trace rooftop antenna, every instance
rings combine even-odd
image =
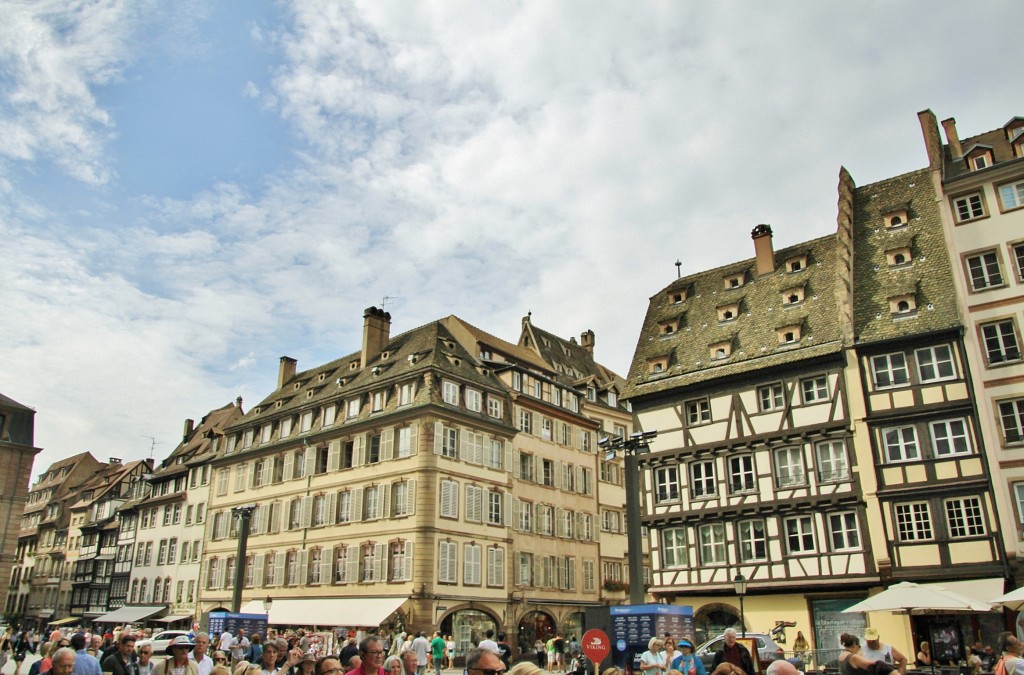
[[[146,435],[139,435],[142,437],[147,438],[151,440],[151,444],[149,458],[153,460],[153,454],[155,446],[158,443],[154,437]]]
[[[382,310],[386,305],[394,304],[392,303],[399,298],[399,296],[383,296],[381,306]]]
[[[678,258],[674,263],[677,269],[677,279],[682,277],[681,276],[681,262]]]

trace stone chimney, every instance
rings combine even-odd
[[[368,364],[369,360],[379,355],[388,343],[390,338],[391,314],[376,307],[369,307],[364,310],[364,328],[360,363],[364,367]]]
[[[239,395],[236,399],[236,406],[241,412],[243,402],[243,398]]]
[[[297,368],[297,360],[286,356],[281,356],[279,363],[279,371],[277,388],[280,389],[295,376]]]
[[[581,333],[580,342],[581,346],[587,350],[592,355],[594,351],[595,341],[595,332],[589,329]]]
[[[942,143],[937,120],[934,114],[929,108],[918,113],[919,120],[925,143],[930,168],[935,169],[941,167],[942,161],[942,154],[941,149]]]
[[[182,438],[183,442],[188,440],[189,436],[193,433],[194,429],[194,419],[186,419],[184,423],[183,435]]]
[[[947,142],[950,148],[953,160],[962,159],[963,151],[957,132],[955,118],[950,118],[942,121],[942,125],[945,131]]]
[[[767,224],[759,224],[752,230],[751,235],[754,242],[757,274],[762,275],[769,274],[775,271],[775,263],[773,246],[772,241],[773,236],[771,227]]]

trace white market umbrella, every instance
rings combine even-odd
[[[886,611],[912,614],[966,612],[983,612],[992,611],[992,606],[935,584],[922,585],[911,582],[901,582],[844,610],[843,613]]]
[[[1019,611],[1024,608],[1024,587],[1021,587],[991,600],[992,604],[998,604],[1013,611]]]

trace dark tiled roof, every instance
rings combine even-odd
[[[189,466],[201,463],[212,457],[213,437],[222,433],[224,429],[242,418],[243,414],[240,406],[232,402],[207,413],[189,435],[174,450],[153,473],[157,479],[169,478],[188,470]],[[178,463],[178,458],[183,458],[184,464]]]
[[[951,267],[929,170],[924,169],[856,188],[854,195],[854,282],[853,287],[855,340],[860,343],[891,339],[952,328],[960,325]],[[909,203],[907,225],[887,230],[882,217],[889,205],[895,203]],[[911,293],[916,297],[917,311],[905,316],[891,314],[889,298]],[[889,267],[885,252],[906,245],[911,247],[911,264]]]
[[[984,146],[992,149],[993,159],[996,164],[1016,160],[1020,161],[1019,158],[1014,157],[1011,142],[1007,137],[1004,129],[1000,128],[961,140],[961,147],[965,157],[975,146]],[[955,180],[973,172],[964,158],[953,159],[950,145],[943,145],[943,181]]]
[[[651,298],[624,395],[634,397],[701,383],[747,371],[792,363],[842,350],[842,336],[836,300],[837,246],[836,236],[828,236],[775,251],[776,272],[758,277],[754,258],[677,279]],[[779,326],[801,325],[801,340],[796,344],[780,346],[777,331]],[[803,302],[784,307],[782,291],[802,285],[805,296]],[[723,359],[711,359],[711,345],[722,341],[731,341],[732,355]],[[719,321],[718,306],[739,304],[739,315],[731,321]],[[787,272],[783,266],[785,261],[801,255],[807,255],[807,265],[797,272]],[[650,359],[668,357],[668,367],[661,373],[650,373]],[[736,274],[743,274],[745,282],[740,288],[725,289],[724,279]],[[660,323],[680,318],[679,331],[666,335],[662,334]],[[688,290],[687,298],[681,303],[673,303],[669,293],[677,290]]]
[[[33,409],[18,402],[0,393],[0,406],[12,409],[31,412],[35,412]]]

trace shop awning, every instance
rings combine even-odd
[[[104,614],[93,619],[93,623],[131,623],[145,619],[166,610],[166,606],[162,605],[158,606],[125,606],[111,612]]]
[[[65,618],[48,622],[49,623],[46,625],[55,626],[65,625],[81,621],[79,617],[67,617]]]
[[[945,589],[968,597],[986,605],[992,605],[992,599],[1003,594],[1004,578],[988,578],[941,582],[932,584],[923,582],[920,586],[939,586]]]
[[[406,601],[408,597],[370,597],[360,598],[349,597],[345,598],[274,598],[267,622],[276,625],[377,627]],[[241,613],[266,614],[262,600],[253,600],[241,607]]]
[[[193,615],[171,615],[159,618],[153,620],[156,622],[168,624],[187,619],[191,619]]]

